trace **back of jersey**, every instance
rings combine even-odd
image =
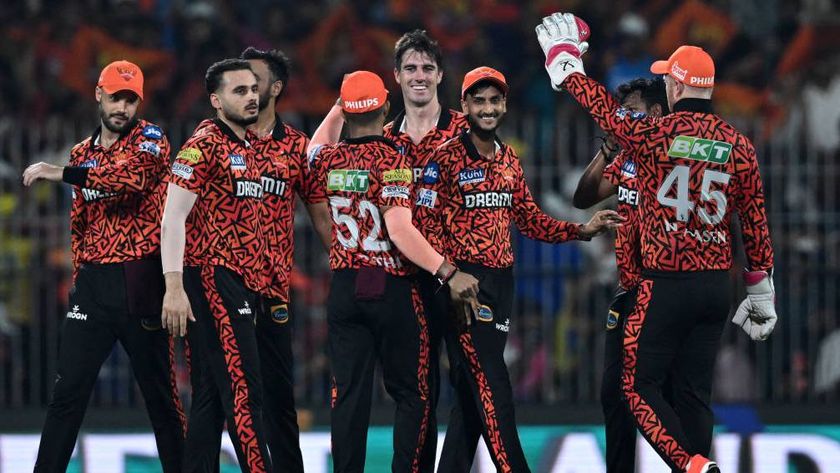
[[[748,140],[727,123],[714,114],[697,112],[677,112],[659,121],[657,133],[651,133],[646,140],[637,143],[639,153],[647,156],[637,162],[637,173],[643,193],[641,208],[641,237],[643,264],[645,268],[668,271],[728,270],[732,264],[731,217],[733,210],[739,212],[748,259],[752,266],[772,266],[772,252],[764,207],[764,197],[754,148]]]
[[[315,182],[311,198],[312,202],[328,201],[333,222],[333,238],[330,250],[330,266],[332,270],[378,266],[395,275],[408,275],[416,269],[393,245],[389,239],[380,210],[385,207],[397,206],[411,208],[411,189],[412,171],[404,156],[399,153],[393,144],[379,135],[345,140],[335,145],[322,147],[314,159]]]

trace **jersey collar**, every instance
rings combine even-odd
[[[249,147],[250,145],[247,140],[241,139],[235,133],[224,121],[217,117],[212,120],[224,135],[228,137],[232,141],[240,144],[244,146]]]
[[[462,132],[460,137],[462,144],[465,148],[468,156],[474,160],[483,160],[485,161],[489,159],[481,155],[470,138],[469,131]],[[497,155],[504,148],[504,144],[496,135],[495,140],[495,154]]]
[[[100,145],[100,139],[102,128],[101,122],[100,125],[95,129],[90,138],[89,151],[93,150],[93,148]],[[140,119],[135,119],[133,125],[121,132],[117,140],[118,141],[122,140],[126,136],[130,134],[140,123]]]
[[[705,113],[710,114],[714,113],[711,100],[707,99],[693,98],[684,98],[675,103],[673,107],[673,112],[684,112]]]
[[[271,135],[273,139],[279,141],[285,138],[286,134],[285,125],[280,118],[279,114],[275,114],[275,125],[272,131]]]
[[[436,126],[437,129],[446,129],[449,127],[452,120],[452,114],[451,109],[441,106],[441,109]],[[398,126],[397,131],[400,133],[405,133],[405,122],[406,114],[405,110],[401,110],[393,120],[393,126]]]

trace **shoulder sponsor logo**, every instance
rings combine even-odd
[[[628,160],[623,162],[621,166],[621,174],[628,178],[636,178],[637,165],[632,161]]]
[[[152,139],[159,140],[163,138],[163,134],[162,130],[158,126],[152,125],[146,125],[142,131],[142,135],[147,138]]]
[[[438,162],[430,162],[423,168],[422,175],[422,180],[424,184],[435,184],[439,181],[440,175],[440,170]]]
[[[176,156],[176,160],[180,160],[188,162],[192,164],[196,164],[200,161],[202,154],[200,150],[196,148],[186,148],[179,151],[178,155]]]
[[[382,198],[391,198],[410,199],[410,192],[408,186],[402,186],[391,185],[387,186],[384,186],[382,190]]]
[[[485,208],[508,208],[512,206],[512,192],[507,192],[486,191],[484,192],[479,192],[464,194],[464,208],[468,209]]]
[[[421,188],[418,193],[418,197],[415,205],[420,206],[431,208],[435,208],[436,204],[437,196],[437,192],[431,189]]]
[[[485,322],[493,322],[493,314],[492,310],[489,306],[485,305],[480,305],[478,310],[476,313],[476,317],[478,321]]]
[[[275,305],[270,308],[271,317],[273,322],[279,324],[284,324],[288,322],[289,318],[289,313],[287,304],[278,304],[280,305]]]
[[[732,149],[732,145],[726,142],[699,138],[689,136],[681,135],[674,138],[668,151],[668,156],[674,158],[679,158],[710,162],[716,164],[724,164],[729,160]]]
[[[483,169],[464,169],[459,172],[459,185],[463,186],[464,185],[477,183],[485,181],[485,173]]]
[[[245,157],[239,154],[229,154],[230,166],[231,170],[239,171],[243,171],[247,169],[246,161]]]
[[[81,164],[80,167],[89,168],[94,168],[98,167],[98,160],[94,159],[93,159],[86,161]]]
[[[632,189],[619,185],[617,191],[618,201],[628,204],[634,207],[638,206],[639,200],[639,191]]]
[[[279,196],[281,197],[284,196],[287,186],[287,180],[268,175],[261,175],[261,182],[264,194]]]
[[[369,170],[331,170],[328,175],[327,189],[331,191],[366,192],[369,187]]]
[[[187,180],[191,179],[193,172],[194,171],[192,167],[178,162],[174,162],[172,166],[172,173],[182,178]]]
[[[155,143],[148,141],[140,143],[139,148],[142,151],[150,153],[155,156],[159,156],[160,152],[160,147]]]
[[[244,180],[234,180],[234,196],[238,198],[254,198],[261,199],[263,196],[263,188],[262,183],[243,179]]]
[[[383,181],[386,183],[397,182],[408,183],[412,182],[412,169],[392,169],[394,170],[383,171]]]
[[[88,315],[80,312],[80,305],[74,305],[71,311],[66,313],[66,318],[71,319],[85,321],[87,320]]]

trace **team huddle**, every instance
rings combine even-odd
[[[375,367],[380,364],[386,390],[395,402],[392,470],[400,472],[470,472],[480,437],[499,472],[530,472],[517,432],[511,383],[503,353],[514,315],[511,224],[529,238],[554,243],[589,239],[615,228],[619,286],[607,317],[602,401],[607,435],[607,472],[634,472],[637,430],[675,472],[720,472],[710,457],[713,420],[710,405],[713,364],[729,309],[733,209],[738,213],[747,261],[747,296],[732,319],[755,340],[767,339],[775,326],[773,257],[755,151],[749,140],[712,112],[714,62],[700,47],[683,46],[650,69],[662,79],[639,79],[618,87],[618,99],[585,74],[581,57],[588,48],[589,27],[574,15],[555,13],[535,28],[553,89],[570,93],[608,135],[578,184],[574,204],[584,209],[617,194],[618,210],[598,210],[586,224],[569,223],[544,214],[530,192],[516,151],[497,137],[510,92],[504,73],[482,65],[463,77],[459,111],[442,108],[436,92],[444,74],[439,46],[422,30],[407,33],[396,42],[394,75],[406,107],[389,122],[389,93],[381,77],[365,70],[345,74],[338,100],[311,138],[281,120],[274,110],[289,79],[288,61],[280,51],[248,48],[238,58],[221,60],[206,70],[205,85],[215,116],[200,123],[171,161],[169,143],[161,127],[136,117],[143,95],[143,71],[130,61],[117,61],[104,67],[95,89],[101,126],[72,150],[68,167],[37,162],[23,173],[25,186],[43,179],[72,185],[71,234],[74,283],[59,345],[58,370],[34,471],[63,472],[67,468],[99,369],[118,339],[125,348],[147,406],[164,472],[219,472],[221,435],[226,423],[242,472],[303,472],[294,394],[290,294],[295,194],[302,200],[328,255],[332,277],[327,307],[332,459],[335,472],[363,472]],[[439,360],[444,340],[455,394],[439,459],[436,413],[441,384]],[[189,416],[181,407],[174,375],[174,338],[185,336],[192,392]]]

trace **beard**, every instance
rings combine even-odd
[[[109,114],[105,112],[100,103],[99,108],[99,114],[101,123],[110,131],[114,133],[120,134],[132,128],[136,122],[136,116],[129,116],[123,113],[113,113]],[[123,125],[118,125],[112,122],[112,118],[119,118],[123,119]]]
[[[225,118],[239,126],[246,128],[251,125],[257,122],[259,115],[255,114],[252,116],[245,116],[241,114],[228,110],[223,109],[223,113]]]
[[[496,124],[492,129],[483,128],[475,118],[471,115],[467,115],[467,119],[470,127],[470,131],[480,138],[481,140],[486,141],[492,140],[495,136],[499,125],[501,122],[501,120],[497,119]]]
[[[260,94],[259,99],[258,108],[259,112],[261,112],[269,105],[270,97],[270,89],[266,89],[265,93],[264,94]]]

